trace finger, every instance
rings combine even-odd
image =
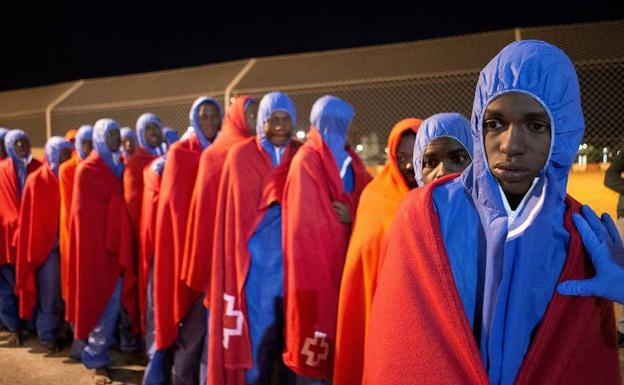
[[[618,230],[616,225],[608,213],[603,213],[601,217],[603,223],[606,228],[609,235],[614,243],[620,247],[624,246]]]
[[[588,223],[598,239],[601,240],[605,239],[608,235],[607,231],[604,225],[600,219],[594,211],[587,205],[582,205],[582,212],[583,216]]]
[[[572,215],[572,219],[580,235],[586,250],[587,250],[590,257],[595,267],[596,264],[594,258],[594,250],[597,250],[600,244],[600,242],[596,236],[588,223],[585,218],[580,215],[576,213]]]
[[[566,281],[562,283],[557,286],[557,290],[561,295],[574,296],[600,296],[594,291],[595,286],[592,278],[588,280],[572,280]]]

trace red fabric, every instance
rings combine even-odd
[[[68,277],[70,261],[69,262],[70,255],[69,251],[70,247],[70,214],[73,190],[73,185],[75,177],[76,168],[81,160],[77,153],[73,152],[71,158],[60,165],[59,170],[60,209],[59,240],[61,275],[61,294],[64,301],[67,302],[68,296]]]
[[[365,343],[371,306],[376,285],[379,259],[383,238],[395,215],[398,207],[410,190],[399,168],[397,160],[397,151],[402,135],[407,132],[416,133],[421,123],[420,119],[409,118],[401,121],[394,126],[388,138],[389,160],[382,170],[366,187],[361,196],[348,249],[341,283],[336,338],[334,369],[332,379],[333,385],[361,385]]]
[[[0,162],[0,267],[6,263],[15,264],[16,260],[18,227],[19,221],[20,200],[18,188],[19,184],[17,174],[15,170],[12,158],[8,157]],[[41,162],[33,158],[27,169],[27,176],[39,168]]]
[[[395,220],[390,228],[374,300],[366,345],[363,384],[394,385],[419,383],[426,384],[488,384],[487,374],[455,284],[432,198],[433,188],[451,180],[450,176],[411,192],[399,209]],[[619,364],[612,304],[608,301],[595,298],[567,297],[555,293],[536,332],[514,385],[557,384],[620,384]],[[571,214],[580,211],[580,205],[568,196],[564,224],[571,237],[567,258],[559,281],[588,278],[594,275],[593,267],[583,247],[580,237],[571,220]]]
[[[129,213],[136,245],[138,239],[139,231],[139,225],[141,213],[141,202],[143,194],[143,169],[152,162],[156,157],[141,147],[137,147],[131,158],[127,161],[123,176],[123,188],[124,197]]]
[[[156,214],[158,205],[158,201],[161,177],[148,166],[144,169],[143,176],[144,183],[143,194],[141,205],[140,234],[139,239],[139,289],[138,291],[141,323],[141,332],[145,335],[146,329],[147,291],[147,287],[152,259],[155,248]]]
[[[315,128],[311,128],[306,142],[293,160],[286,183],[283,207],[283,239],[285,274],[285,323],[286,345],[283,357],[286,364],[296,373],[311,377],[330,378],[332,369],[340,282],[352,225],[340,222],[332,204],[333,200],[348,204],[351,218],[355,220],[355,214],[361,192],[371,178],[358,156],[349,149],[355,180],[353,193],[343,193],[343,185],[338,168],[332,154]]]
[[[19,298],[19,314],[22,319],[30,320],[37,300],[37,290],[36,271],[46,260],[56,243],[58,234],[60,206],[59,180],[47,164],[40,167],[26,178],[21,203],[19,223],[16,271],[16,281],[15,290]]]
[[[138,332],[138,307],[136,301],[136,275],[133,258],[131,225],[123,197],[122,181],[116,177],[94,150],[78,167],[76,171],[71,213],[69,282],[68,311],[69,319],[74,325],[76,338],[85,340],[101,316],[119,278],[123,279],[122,297],[121,301],[123,307],[132,319],[134,332]]]
[[[224,162],[228,152],[233,145],[246,139],[249,135],[249,130],[245,117],[245,102],[250,98],[247,96],[237,98],[227,112],[219,135],[213,144],[203,152],[200,158],[198,172],[189,212],[189,221],[187,231],[186,250],[184,254],[182,270],[182,277],[187,285],[196,291],[206,292],[210,286],[209,282],[210,272],[210,258],[213,246],[214,223],[217,203],[218,187]]]
[[[245,384],[245,368],[251,367],[251,350],[246,320],[246,312],[243,287],[249,268],[250,258],[248,243],[264,212],[271,202],[279,202],[289,164],[300,143],[291,141],[283,156],[281,164],[272,169],[270,156],[263,150],[258,138],[251,138],[231,148],[224,165],[220,183],[215,224],[214,249],[212,267],[210,299],[211,319],[209,325],[208,384]],[[241,334],[228,337],[228,348],[224,350],[223,339],[223,329],[236,329],[236,317],[228,316],[224,307],[224,293],[233,297],[232,305],[234,310],[242,312],[242,327]]]
[[[200,157],[202,149],[196,136],[192,135],[189,139],[174,143],[168,152],[161,182],[156,222],[156,237],[154,261],[154,292],[155,314],[156,345],[158,349],[166,348],[172,345],[177,338],[178,324],[187,313],[193,301],[198,297],[199,293],[194,291],[184,284],[181,273],[187,222],[190,202],[195,182]]]

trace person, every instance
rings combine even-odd
[[[137,136],[134,131],[129,127],[122,127],[120,131],[121,135],[122,144],[120,150],[124,160],[127,163],[131,158],[134,154],[138,146],[138,141]]]
[[[65,133],[64,138],[67,142],[68,140],[72,146],[74,145],[78,129],[70,129]]]
[[[608,188],[618,193],[619,195],[617,207],[617,217],[616,224],[620,238],[624,238],[624,177],[621,176],[624,171],[624,151],[619,150],[613,158],[609,167],[605,173],[604,181],[604,185]],[[616,312],[618,316],[617,328],[618,342],[619,347],[624,347],[624,306],[618,304],[616,307]]]
[[[1,127],[0,128],[0,161],[6,158],[7,154],[4,142],[4,138],[6,134],[9,130],[5,128]]]
[[[161,180],[156,221],[156,232],[154,262],[154,308],[156,350],[168,349],[175,344],[173,355],[172,384],[198,383],[207,319],[206,312],[200,294],[184,284],[181,273],[190,203],[196,178],[201,153],[213,143],[221,129],[222,111],[220,104],[215,98],[200,97],[193,103],[189,115],[190,124],[195,128],[188,138],[175,143],[168,152]]]
[[[170,146],[179,140],[180,140],[180,137],[177,131],[172,128],[167,127],[163,127],[163,134],[168,145],[169,146]]]
[[[87,369],[95,369],[96,381],[111,381],[107,368],[111,361],[108,351],[115,343],[117,326],[122,309],[130,317],[134,331],[138,331],[137,319],[136,278],[133,256],[131,223],[124,203],[122,181],[124,166],[120,154],[121,137],[118,123],[111,119],[100,119],[95,124],[93,130],[94,151],[77,166],[71,212],[69,291],[69,319],[74,325],[75,338],[88,341],[81,355],[81,361]]]
[[[16,275],[15,290],[19,298],[19,317],[27,321],[33,319],[36,309],[36,330],[40,342],[51,354],[60,351],[60,342],[64,319],[64,312],[61,294],[58,233],[60,210],[60,196],[57,176],[60,164],[71,158],[73,144],[59,136],[54,136],[47,140],[45,148],[46,162],[27,177],[24,186],[21,202],[17,240]]]
[[[567,178],[584,130],[579,86],[573,64],[564,52],[544,41],[516,41],[499,52],[480,73],[475,94],[471,126],[474,146],[473,163],[459,176],[446,176],[408,194],[388,232],[372,308],[364,361],[363,384],[408,384],[417,378],[420,383],[488,384],[614,384],[620,382],[619,367],[611,303],[603,299],[562,296],[555,292],[558,282],[592,276],[594,271],[585,254],[596,252],[573,214],[580,212],[591,221],[588,211],[566,194]]]
[[[286,340],[283,358],[287,366],[300,376],[326,380],[330,379],[333,366],[337,309],[340,283],[352,224],[361,193],[371,178],[359,157],[347,146],[347,136],[354,114],[352,107],[345,101],[335,96],[327,95],[317,100],[311,109],[310,120],[311,126],[306,142],[294,158],[288,173],[284,190],[283,219],[283,239],[285,272],[285,336]]]
[[[32,157],[30,140],[24,131],[18,129],[8,130],[4,137],[4,144],[8,156],[0,162],[0,323],[10,331],[8,346],[20,346],[23,338],[22,331],[22,322],[19,317],[18,299],[15,294],[15,268],[17,249],[17,235],[19,223],[19,213],[24,185],[27,176],[36,171],[42,163]]]
[[[233,146],[226,157],[219,185],[210,281],[210,313],[208,353],[208,384],[268,383],[272,380],[274,365],[279,374],[279,383],[289,383],[295,375],[286,369],[280,359],[281,345],[282,291],[281,198],[286,174],[293,156],[300,146],[299,142],[291,139],[293,128],[296,124],[296,113],[293,103],[284,92],[272,92],[263,96],[258,107],[256,126],[252,129],[253,109],[246,119],[242,113],[245,100],[237,100],[232,108],[239,111],[235,116],[239,128],[247,127],[248,131],[240,133],[248,135],[255,131],[256,135]]]

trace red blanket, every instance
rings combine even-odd
[[[353,220],[362,190],[371,179],[358,155],[349,150],[356,183],[352,193],[343,193],[343,186],[335,160],[316,129],[312,128],[304,145],[293,160],[286,183],[283,208],[283,239],[285,274],[285,327],[286,341],[284,361],[295,373],[311,377],[329,378],[332,372],[339,290],[344,262],[352,225],[341,223],[332,205],[332,201],[339,201],[348,205]]]
[[[73,186],[76,169],[81,160],[75,151],[71,158],[60,165],[59,170],[60,210],[60,216],[59,243],[61,262],[61,294],[63,299],[67,302],[68,294],[68,278],[70,262],[69,260],[70,238],[70,214],[73,191]]]
[[[0,162],[0,266],[7,263],[16,264],[17,242],[18,227],[19,221],[20,199],[18,189],[18,178],[14,168],[13,160],[9,156]],[[27,174],[34,172],[42,164],[34,158],[27,167]]]
[[[138,332],[138,307],[136,301],[136,277],[133,260],[131,225],[123,197],[122,183],[110,170],[94,150],[78,167],[76,171],[75,188],[71,212],[69,291],[70,321],[74,322],[76,338],[85,339],[95,326],[101,316],[119,278],[123,278],[122,305],[133,321],[133,331]]]
[[[199,293],[194,291],[184,284],[181,273],[187,222],[190,202],[196,178],[201,150],[197,137],[193,135],[186,140],[175,143],[168,152],[161,181],[156,222],[156,238],[154,260],[154,291],[155,313],[156,345],[158,349],[166,348],[172,345],[177,338],[178,324],[187,313],[193,301],[198,297]]]
[[[209,358],[208,379],[210,384],[245,384],[245,368],[251,368],[251,350],[246,320],[246,311],[243,287],[249,269],[250,257],[248,242],[271,202],[280,202],[286,174],[291,160],[300,143],[292,141],[285,152],[280,166],[272,169],[270,158],[262,148],[258,138],[251,138],[232,148],[225,162],[220,183],[215,228],[210,297],[211,321],[209,327]],[[228,347],[223,349],[225,341]]]
[[[391,385],[420,383],[425,384],[488,384],[488,377],[456,287],[440,229],[439,220],[433,206],[432,192],[436,186],[448,182],[449,178],[443,178],[423,188],[411,192],[399,209],[395,220],[390,228],[372,309],[369,333],[366,345],[363,384]],[[538,328],[516,379],[515,385],[558,384],[619,384],[620,380],[612,302],[595,298],[567,297],[555,293]],[[571,220],[571,213],[580,211],[580,205],[568,196],[564,224],[571,236],[567,259],[559,280],[584,279],[594,275],[593,267],[583,247],[580,237]]]
[[[141,213],[141,202],[143,195],[143,169],[152,162],[156,157],[141,147],[137,147],[131,158],[127,161],[123,176],[124,197],[129,213],[135,239],[136,245],[139,233],[139,225]]]
[[[146,331],[147,289],[147,285],[149,277],[150,267],[155,248],[156,214],[157,210],[161,176],[149,168],[149,166],[144,169],[143,176],[144,185],[141,206],[141,211],[139,245],[139,288],[138,292],[141,324],[141,331],[144,335]]]
[[[16,285],[15,289],[20,299],[19,306],[20,318],[30,320],[37,300],[37,290],[36,271],[46,260],[55,245],[58,235],[60,204],[59,184],[56,176],[46,163],[27,177],[22,196],[19,223],[16,271]]]
[[[209,281],[210,273],[210,258],[213,247],[214,222],[217,204],[218,187],[224,162],[228,152],[233,145],[247,139],[249,130],[246,123],[244,106],[249,97],[245,96],[237,98],[226,114],[221,131],[213,144],[203,152],[200,159],[198,172],[189,212],[189,222],[187,230],[186,250],[184,254],[182,272],[182,277],[187,285],[197,291],[207,292],[210,285]]]

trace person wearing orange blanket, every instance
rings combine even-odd
[[[221,127],[222,111],[219,102],[214,98],[200,97],[193,104],[189,113],[189,120],[194,132],[186,139],[175,143],[167,154],[160,186],[156,223],[156,233],[154,261],[154,308],[156,336],[156,348],[159,350],[168,348],[174,345],[172,378],[173,384],[196,383],[199,376],[202,350],[204,346],[207,315],[202,302],[201,293],[187,287],[182,279],[182,269],[189,209],[201,153],[212,145]]]
[[[334,96],[325,96],[316,101],[310,115],[311,128],[306,142],[294,158],[287,177],[284,193],[283,241],[285,272],[285,334],[286,344],[283,360],[296,374],[326,381],[332,376],[339,289],[352,224],[361,193],[371,179],[361,160],[347,145],[348,131],[354,115],[352,107],[344,101]]]
[[[134,329],[138,332],[138,310],[136,300],[136,278],[133,258],[131,224],[124,202],[122,180],[124,166],[119,153],[121,142],[119,126],[113,119],[99,119],[93,129],[94,150],[76,169],[75,189],[71,212],[70,254],[69,307],[73,316],[75,338],[88,341],[81,355],[82,362],[88,369],[95,369],[96,376],[109,377],[106,369],[110,363],[109,348],[114,344],[117,325],[121,311],[125,311],[134,322]]]
[[[377,264],[384,234],[393,219],[399,204],[410,189],[417,187],[412,164],[414,145],[417,131],[421,123],[421,119],[409,118],[400,121],[392,129],[388,139],[389,159],[383,169],[363,190],[357,211],[346,259],[341,284],[337,328],[333,384],[360,384],[366,327],[376,281]]]
[[[620,377],[612,303],[601,298],[564,296],[556,291],[577,295],[582,292],[569,289],[583,279],[605,275],[602,261],[622,261],[624,248],[614,240],[615,227],[606,215],[601,219],[566,194],[567,179],[584,132],[584,123],[578,79],[572,62],[562,50],[542,41],[529,40],[511,43],[497,54],[479,74],[474,100],[471,125],[474,148],[472,164],[460,175],[448,175],[408,194],[387,233],[371,312],[365,351],[363,384],[471,384],[514,385],[558,383],[563,384],[620,384]],[[583,283],[597,284],[601,281],[591,279]]]
[[[16,292],[19,298],[19,311],[21,319],[30,320],[36,315],[36,328],[40,343],[51,353],[56,352],[60,349],[59,343],[60,335],[63,325],[63,304],[61,296],[58,232],[60,209],[59,185],[57,176],[60,164],[69,159],[72,153],[73,145],[58,135],[48,140],[45,147],[45,163],[26,178],[21,203],[17,247],[16,278]]]
[[[7,132],[4,137],[4,142],[8,157],[0,162],[0,323],[9,329],[10,335],[8,346],[20,346],[22,341],[22,327],[18,312],[18,299],[15,295],[15,269],[20,206],[24,184],[27,176],[39,168],[42,163],[31,156],[31,144],[25,132],[18,129],[14,129]]]
[[[77,133],[77,129],[70,129],[65,133],[64,138],[66,141],[70,142],[71,145],[74,146]]]

